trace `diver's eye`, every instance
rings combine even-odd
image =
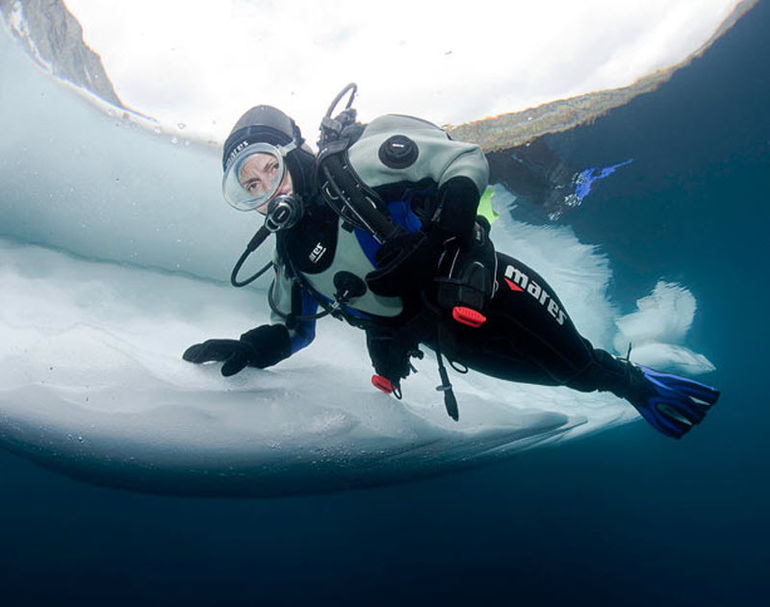
[[[247,192],[252,193],[254,193],[262,190],[261,185],[259,181],[253,180],[246,184],[246,188]]]

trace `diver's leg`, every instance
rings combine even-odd
[[[631,362],[625,359],[616,358],[601,350],[595,350],[599,364],[592,366],[586,375],[587,385],[595,385],[598,390],[609,391],[626,400],[635,407],[645,420],[661,433],[674,438],[680,438],[704,419],[706,414],[719,398],[720,392],[715,388],[687,378],[654,370]]]
[[[591,344],[579,334],[555,292],[539,274],[524,264],[506,255],[498,253],[497,276],[498,288],[487,309],[487,321],[478,329],[459,327],[456,332],[455,356],[459,362],[490,375],[513,381],[549,385],[568,385],[584,391],[596,390],[597,386],[591,384],[590,368],[600,363]]]
[[[702,420],[705,414],[719,397],[719,392],[713,388],[692,380],[642,367],[597,348],[579,334],[555,292],[539,274],[524,264],[506,255],[498,253],[498,290],[488,307],[488,321],[478,329],[462,328],[457,332],[456,358],[467,366],[496,377],[518,382],[548,385],[563,385],[579,391],[609,391],[627,400],[660,432],[678,438]]]

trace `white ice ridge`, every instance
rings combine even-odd
[[[524,448],[581,435],[637,418],[632,408],[612,395],[507,383],[475,374],[451,376],[460,405],[460,423],[451,422],[444,411],[434,360],[429,356],[418,364],[420,373],[405,382],[403,402],[379,393],[368,383],[372,372],[361,333],[332,319],[319,322],[317,342],[296,356],[266,371],[250,369],[226,380],[215,366],[195,366],[180,360],[185,347],[212,337],[233,338],[267,320],[264,290],[235,290],[222,282],[255,228],[256,217],[231,210],[221,199],[219,159],[210,153],[153,136],[101,114],[44,75],[16,46],[0,35],[0,180],[4,184],[0,204],[0,444],[46,465],[101,483],[146,490],[182,493],[274,495],[395,482],[484,462]],[[608,260],[592,246],[581,244],[569,229],[536,227],[515,222],[503,211],[513,198],[501,188],[495,198],[502,215],[492,230],[497,247],[531,265],[553,285],[580,331],[601,348],[612,345],[617,314],[605,291],[611,275]],[[641,352],[681,339],[692,318],[693,306],[658,303],[661,313],[643,316],[633,339]],[[639,338],[649,319],[675,314],[675,330],[648,330],[646,346]],[[659,302],[684,300],[662,295],[655,291]],[[266,245],[255,266],[271,254]]]
[[[659,281],[650,295],[637,300],[637,311],[616,319],[618,330],[614,340],[615,349],[622,353],[629,343],[633,345],[631,359],[635,362],[655,368],[666,368],[690,375],[705,373],[715,369],[714,365],[703,355],[694,352],[681,344],[690,328],[696,311],[696,301],[691,292],[681,285]]]
[[[265,321],[263,294],[161,272],[79,259],[58,251],[0,239],[0,281],[4,291],[0,306],[0,444],[44,464],[97,482],[152,491],[271,495],[393,482],[488,461],[517,450],[633,420],[633,410],[611,396],[500,382],[474,373],[452,376],[462,415],[459,424],[448,418],[435,387],[439,382],[433,358],[418,361],[419,373],[404,382],[404,399],[400,402],[374,390],[362,333],[333,319],[319,323],[319,338],[310,348],[269,370],[249,369],[227,380],[220,375],[218,365],[195,366],[180,360],[184,348],[207,337],[231,337]]]

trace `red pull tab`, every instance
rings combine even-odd
[[[395,388],[392,383],[388,379],[383,376],[374,374],[371,379],[373,385],[378,389],[382,391],[387,394],[393,393]]]
[[[452,311],[452,315],[454,320],[462,324],[470,326],[474,328],[478,328],[486,322],[486,317],[479,312],[470,308],[462,306],[455,306]]]

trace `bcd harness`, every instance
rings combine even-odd
[[[405,232],[402,228],[394,223],[387,213],[385,204],[381,197],[358,178],[348,161],[347,152],[362,128],[356,121],[356,110],[351,107],[358,87],[351,82],[334,99],[323,119],[320,127],[321,135],[318,143],[319,151],[316,163],[316,169],[324,200],[343,220],[343,228],[359,227],[372,235],[380,245]],[[350,95],[346,108],[335,117],[331,115],[348,90]]]
[[[385,210],[387,206],[378,194],[361,181],[349,164],[347,151],[360,133],[361,126],[356,122],[356,111],[352,106],[357,89],[356,83],[349,83],[333,100],[322,121],[318,145],[317,170],[322,195],[327,203],[343,220],[343,228],[359,227],[370,233],[377,242],[382,244],[404,233],[404,229],[394,223]],[[436,388],[444,393],[444,402],[448,415],[457,421],[459,417],[457,402],[442,359],[441,342],[447,340],[447,333],[439,311],[427,307],[396,332],[407,339],[427,320],[425,316],[430,315],[439,328],[435,348],[442,384]],[[347,316],[345,320],[356,326],[366,328],[359,318],[351,319],[344,311],[343,303],[335,296],[340,305],[335,308],[318,298],[314,289],[310,288],[310,292],[331,315]],[[360,278],[350,275],[361,283],[356,296],[352,294],[354,289],[342,290],[343,285],[352,285],[353,281],[345,277],[338,283],[336,275],[334,281],[339,293],[350,298],[362,295],[367,287]],[[391,393],[400,398],[400,388],[388,379],[375,375],[372,383],[384,392]],[[350,94],[345,109],[332,118],[335,108],[349,91]],[[419,349],[409,354],[422,358],[422,353]]]

